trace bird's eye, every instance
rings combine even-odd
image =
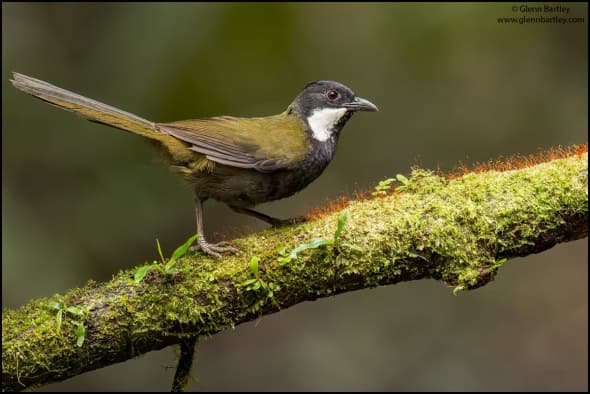
[[[332,101],[336,100],[339,96],[339,94],[338,92],[334,90],[331,90],[327,92],[326,95],[329,100]]]

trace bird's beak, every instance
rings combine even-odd
[[[378,107],[370,101],[360,97],[356,97],[353,101],[344,105],[345,107],[354,111],[369,111],[373,112],[378,111]]]

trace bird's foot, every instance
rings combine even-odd
[[[308,220],[305,217],[301,216],[297,216],[297,217],[286,219],[279,219],[273,218],[273,220],[271,223],[272,227],[275,228],[293,225],[305,222]]]
[[[191,246],[189,251],[195,251],[200,250],[209,255],[213,256],[217,258],[222,258],[222,253],[240,253],[240,250],[230,245],[230,243],[225,241],[214,244],[208,242],[202,237],[197,238],[198,245]]]

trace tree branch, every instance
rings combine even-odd
[[[197,336],[184,339],[180,342],[180,352],[176,370],[172,385],[171,392],[184,392],[188,385],[190,374],[195,352],[195,348],[198,338]]]
[[[166,276],[153,269],[139,284],[133,280],[133,271],[121,272],[108,283],[89,282],[85,287],[71,290],[66,295],[32,301],[18,310],[4,310],[2,321],[2,389],[8,391],[19,390],[61,380],[175,344],[195,336],[207,336],[298,303],[349,291],[411,280],[431,278],[443,281],[457,289],[473,289],[489,282],[508,258],[541,252],[559,243],[586,237],[588,233],[588,170],[587,151],[513,171],[472,173],[450,180],[422,170],[415,170],[410,181],[401,192],[370,200],[350,202],[349,219],[336,243],[304,251],[285,265],[278,264],[278,249],[285,246],[288,251],[317,237],[333,239],[339,215],[335,212],[304,224],[261,232],[234,241],[244,254],[215,261],[200,254],[182,259],[177,266],[180,272]],[[48,307],[53,300],[81,309],[82,317],[65,310],[61,327],[57,325],[55,309]],[[84,342],[79,348],[73,322],[82,320],[86,327]],[[261,258],[257,276],[253,276],[249,262],[252,255]]]

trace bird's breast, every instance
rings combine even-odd
[[[267,173],[260,172],[254,169],[237,168],[219,164],[215,164],[211,171],[196,171],[191,174],[197,195],[202,198],[212,198],[236,206],[247,207],[288,197],[302,190],[319,176],[330,162],[335,152],[336,138],[331,138],[323,142],[313,141],[310,149],[304,158],[290,168]]]
[[[298,164],[296,168],[292,170],[286,175],[288,179],[285,183],[289,184],[291,190],[295,190],[293,193],[302,189],[321,175],[321,174],[331,161],[334,155],[336,146],[336,142],[337,137],[334,136],[325,141],[313,141],[310,151],[306,157]]]

